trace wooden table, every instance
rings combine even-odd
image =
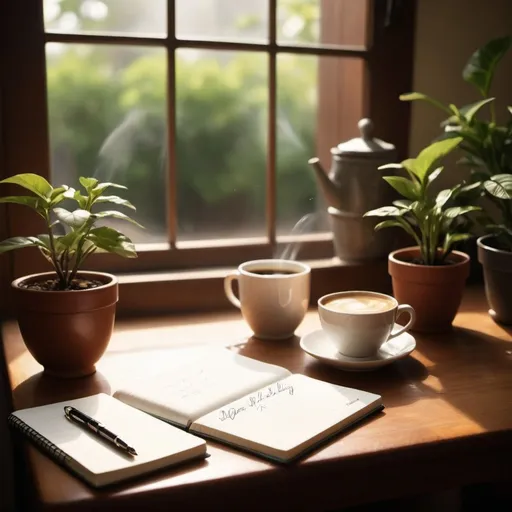
[[[23,445],[32,488],[38,503],[50,510],[113,510],[118,507],[153,510],[197,510],[201,508],[237,510],[321,510],[482,482],[510,479],[512,464],[512,353],[511,329],[494,323],[488,316],[482,289],[468,289],[452,332],[436,336],[416,335],[418,346],[412,355],[378,371],[366,373],[348,373],[324,366],[299,349],[299,338],[281,342],[265,342],[247,337],[249,330],[236,312],[159,318],[151,320],[123,320],[118,322],[111,344],[98,372],[92,377],[65,382],[42,377],[39,366],[27,352],[14,321],[3,325],[5,353],[15,409],[78,397],[102,391],[111,392],[113,380],[129,373],[128,361],[163,347],[182,347],[197,343],[228,345],[242,354],[284,366],[294,372],[301,372],[316,378],[381,394],[386,407],[383,414],[340,436],[292,467],[283,467],[209,442],[210,459],[148,476],[131,483],[100,491],[92,490],[30,446]],[[298,331],[298,335],[319,327],[317,312],[311,311]]]

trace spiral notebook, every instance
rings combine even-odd
[[[193,459],[201,459],[206,457],[206,445],[205,441],[157,419],[146,413],[129,406],[106,394],[98,394],[92,396],[13,412],[9,417],[10,425],[25,436],[36,445],[46,454],[64,467],[94,487],[100,487],[118,482]],[[92,433],[66,419],[63,409],[68,404],[93,417],[117,434],[122,439],[131,443],[137,451],[138,455],[134,457],[124,453],[106,441],[99,438]]]

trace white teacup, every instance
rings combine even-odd
[[[368,291],[349,291],[329,294],[322,297],[318,300],[318,310],[322,326],[327,336],[341,354],[351,357],[373,357],[384,343],[410,329],[415,320],[415,311],[410,305],[399,305],[394,297],[384,294]],[[410,320],[406,325],[392,332],[397,318],[404,312],[410,313]]]
[[[310,295],[310,266],[297,261],[278,259],[266,259],[249,261],[241,264],[236,271],[227,275],[224,282],[225,294],[232,304],[241,309],[244,318],[254,332],[255,337],[266,339],[282,339],[291,337],[303,319],[308,307]],[[235,296],[232,289],[232,283],[234,279],[238,280],[240,300]]]

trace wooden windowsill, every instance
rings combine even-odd
[[[120,299],[118,305],[118,316],[145,316],[155,314],[183,312],[203,312],[224,310],[233,308],[224,295],[223,281],[225,276],[237,267],[217,267],[203,270],[179,270],[171,272],[156,272],[137,274],[118,274],[120,285]],[[337,258],[325,258],[327,259],[301,260],[311,266],[312,271],[310,304],[314,305],[320,296],[331,292],[355,289],[361,289],[385,292],[390,292],[391,284],[387,269],[387,259],[373,260],[361,263],[342,262]]]

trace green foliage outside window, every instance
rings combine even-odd
[[[139,206],[140,220],[161,219],[163,229],[167,193],[164,187],[167,155],[166,134],[165,52],[137,57],[116,72],[111,62],[113,51],[82,52],[80,46],[67,48],[65,53],[48,66],[49,108],[53,161],[63,162],[65,176],[54,175],[55,179],[68,182],[81,175],[96,173],[99,178],[123,183]],[[267,153],[267,115],[268,95],[266,58],[263,54],[249,59],[243,54],[222,62],[213,58],[194,61],[178,58],[176,65],[177,110],[175,114],[177,132],[176,157],[178,168],[178,213],[218,207],[235,191],[251,206],[250,211],[263,211],[265,200],[265,172]],[[312,174],[305,163],[314,151],[316,75],[316,60],[286,55],[279,61],[282,71],[278,85],[278,185],[280,189],[277,213],[296,220],[306,211],[312,211],[311,201],[315,188]],[[211,172],[214,161],[216,172]]]

